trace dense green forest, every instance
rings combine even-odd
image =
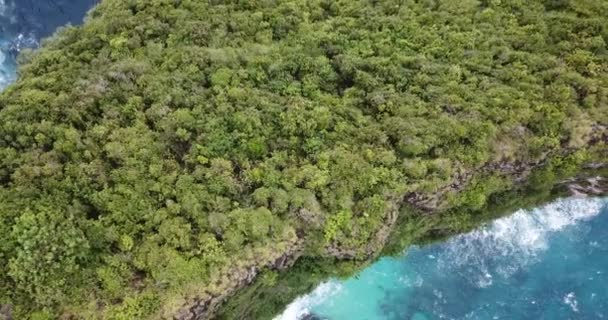
[[[436,214],[455,227],[475,222],[475,214],[458,214],[482,209],[491,195],[509,190],[522,179],[549,185],[558,177],[571,175],[605,147],[608,116],[608,1],[598,0],[103,0],[88,16],[83,26],[63,28],[38,51],[22,53],[19,80],[0,95],[0,305],[10,306],[14,319],[124,319],[171,318],[189,301],[222,294],[241,270],[261,270],[294,249],[307,257],[335,257],[364,260],[382,250],[383,237],[403,203],[415,206],[427,198],[418,214]],[[526,176],[529,167],[542,165],[543,169]]]

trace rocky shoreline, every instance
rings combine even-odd
[[[405,200],[408,204],[423,212],[432,213],[446,209],[442,207],[442,200],[445,195],[449,193],[456,193],[464,190],[470,181],[476,176],[487,174],[499,174],[505,176],[511,176],[516,184],[524,183],[534,170],[544,166],[550,157],[546,155],[539,160],[527,163],[526,162],[516,161],[512,163],[508,162],[494,162],[486,164],[475,170],[471,170],[463,172],[457,172],[452,179],[453,183],[434,192],[425,194],[414,192],[407,194]],[[608,127],[598,125],[593,127],[592,131],[588,139],[587,147],[608,144]],[[608,164],[603,162],[592,162],[584,166],[582,170],[594,170],[606,168]],[[562,155],[570,154],[577,150],[564,149]]]
[[[218,295],[211,295],[204,298],[196,297],[186,304],[180,310],[172,319],[176,320],[196,320],[213,318],[223,303],[233,295],[245,287],[252,284],[261,271],[261,267],[251,266],[233,275],[233,285],[229,286],[226,291]],[[568,195],[576,197],[601,196],[608,194],[608,179],[598,175],[582,175],[559,182],[556,188],[566,189]],[[386,222],[366,248],[365,253],[366,259],[372,259],[380,253],[382,247],[386,242],[392,229],[396,223],[398,215],[398,209],[396,205],[387,215]],[[276,271],[284,271],[294,265],[303,253],[303,238],[299,238],[297,243],[283,254],[263,267]],[[531,166],[517,165],[503,166],[491,165],[492,169],[499,170],[504,174],[511,174],[515,176],[515,180],[522,183],[532,170],[541,166],[543,163],[537,163]],[[327,255],[339,260],[347,260],[359,258],[355,252],[333,247],[326,247]],[[427,207],[411,199],[421,199],[410,197],[405,197],[405,201],[423,212],[429,212]],[[606,164],[593,163],[583,169],[598,169],[606,167]],[[311,313],[307,319],[317,319]],[[457,183],[462,188],[466,183]]]
[[[276,271],[285,271],[295,264],[303,253],[303,238],[299,238],[282,253],[275,257],[261,267],[254,265],[241,267],[231,271],[226,283],[221,283],[217,286],[224,289],[219,292],[210,292],[204,295],[193,297],[178,310],[172,318],[176,320],[192,320],[209,319],[214,317],[223,303],[240,290],[253,283],[264,267]],[[556,187],[565,190],[569,196],[578,197],[603,196],[608,195],[608,178],[598,175],[582,175],[561,181]],[[394,207],[387,215],[386,222],[366,249],[366,258],[370,259],[379,254],[379,250],[386,241],[397,220],[398,208]],[[338,248],[326,247],[328,255],[340,260],[355,259],[356,252],[342,251]],[[522,165],[516,166],[500,166],[503,172],[512,171],[520,181],[529,174],[531,168],[523,169]],[[3,304],[0,308],[0,319],[7,320],[13,320],[11,306]],[[423,212],[428,212],[428,207],[420,205],[420,197],[412,197],[411,195],[405,198],[408,203],[416,206]],[[584,166],[588,170],[605,169],[608,165],[604,163],[594,163]],[[304,319],[317,319],[312,313]],[[465,185],[461,183],[457,185]]]
[[[518,163],[513,164],[501,163],[488,164],[474,173],[457,174],[454,178],[454,182],[446,188],[428,195],[412,194],[405,195],[401,200],[393,200],[394,204],[386,215],[385,222],[366,247],[364,251],[364,257],[351,250],[342,250],[338,247],[325,247],[326,256],[340,260],[362,259],[369,260],[379,255],[397,221],[400,205],[407,204],[415,208],[424,214],[430,214],[441,210],[441,197],[447,192],[457,192],[462,191],[475,175],[492,172],[513,177],[516,184],[523,184],[533,170],[543,166],[546,162],[540,161],[526,164]],[[175,320],[192,320],[209,319],[214,318],[222,305],[235,294],[244,288],[252,284],[264,269],[276,271],[285,271],[294,265],[304,253],[304,234],[296,234],[293,242],[286,244],[284,251],[257,263],[245,266],[238,266],[220,273],[226,277],[220,277],[216,284],[217,290],[188,298],[184,304],[171,317]],[[559,182],[555,187],[565,191],[568,196],[581,197],[603,196],[608,194],[608,178],[596,173],[608,167],[608,163],[594,162],[583,166],[582,174]],[[0,305],[0,319],[7,320],[13,320],[11,305]],[[306,319],[317,319],[311,313]],[[606,135],[598,141],[605,141]]]

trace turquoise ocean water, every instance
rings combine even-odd
[[[337,320],[342,319],[362,320],[391,319],[423,320],[442,319],[608,319],[608,198],[570,199],[560,200],[530,211],[521,210],[512,215],[495,221],[472,232],[454,237],[443,242],[423,247],[412,247],[397,258],[383,258],[357,275],[345,281],[331,280],[322,284],[309,294],[294,301],[276,320],[315,319]]]

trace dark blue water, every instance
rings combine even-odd
[[[0,91],[16,79],[16,57],[22,48],[34,48],[38,46],[41,39],[50,36],[58,27],[68,24],[80,24],[87,12],[98,0],[0,0]]]
[[[439,319],[548,319],[608,319],[608,198],[602,199],[573,199],[561,200],[531,211],[521,211],[469,233],[430,246],[410,248],[403,256],[396,258],[383,258],[353,278],[344,281],[332,280],[321,285],[311,293],[294,301],[277,320],[294,320],[313,314],[319,319],[339,320],[344,319],[360,320],[393,319],[422,320]]]

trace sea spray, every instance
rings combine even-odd
[[[298,298],[288,306],[282,314],[274,319],[277,320],[284,320],[299,319],[309,314],[311,309],[315,304],[320,303],[332,296],[338,294],[342,288],[342,286],[338,280],[330,280],[318,286],[314,291],[307,295]]]
[[[605,199],[592,199],[570,198],[561,199],[542,207],[531,210],[520,210],[509,216],[496,220],[487,226],[482,227],[472,232],[454,237],[444,244],[444,250],[438,260],[438,266],[446,272],[457,270],[480,287],[488,286],[495,276],[508,277],[527,265],[536,262],[540,253],[547,248],[549,235],[566,227],[591,218],[598,214],[606,203]]]

